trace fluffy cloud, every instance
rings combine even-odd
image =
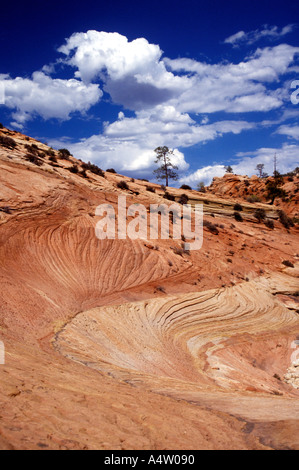
[[[299,146],[297,145],[284,144],[281,148],[260,148],[253,152],[240,152],[236,155],[239,161],[235,164],[231,165],[235,174],[252,176],[253,174],[257,174],[256,169],[257,164],[264,164],[265,166],[264,171],[270,175],[273,174],[274,168],[274,156],[277,155],[278,165],[278,170],[283,174],[292,171],[295,167],[299,166]],[[194,185],[202,180],[205,184],[209,184],[214,177],[220,177],[224,175],[225,170],[223,165],[216,164],[211,166],[207,166],[197,170],[193,173],[181,179],[181,182],[185,182]]]
[[[160,145],[166,145],[174,150],[173,163],[179,166],[181,172],[186,172],[189,167],[182,152],[177,148],[185,148],[198,143],[204,143],[228,133],[238,134],[245,130],[253,129],[256,124],[243,121],[221,121],[210,124],[203,124],[199,125],[191,119],[189,115],[180,113],[170,106],[159,105],[152,112],[146,111],[138,112],[136,118],[128,118],[120,112],[118,120],[110,124],[106,124],[103,134],[95,135],[74,144],[67,144],[68,148],[72,151],[75,156],[84,160],[90,160],[97,164],[104,169],[110,166],[115,167],[121,172],[134,172],[135,176],[151,178],[155,159],[154,149]],[[52,146],[60,147],[64,146],[64,142],[51,142]]]
[[[56,118],[66,120],[70,118],[70,114],[76,111],[84,113],[101,98],[102,92],[96,84],[90,84],[86,85],[81,81],[74,79],[65,80],[59,79],[54,79],[41,72],[35,72],[30,79],[18,77],[12,80],[9,76],[2,76],[0,79],[5,91],[5,105],[9,108],[14,109],[12,116],[16,123],[20,128],[29,119],[38,114],[45,119]]]
[[[197,170],[193,173],[185,177],[181,178],[180,182],[183,183],[189,184],[194,187],[196,187],[197,183],[202,182],[206,185],[210,184],[210,183],[214,177],[222,177],[225,173],[226,171],[223,165],[216,164],[214,165],[207,166]]]
[[[75,76],[87,83],[94,81],[102,81],[105,92],[109,93],[114,102],[134,111],[139,111],[152,108],[160,104],[174,105],[180,112],[211,113],[219,111],[236,112],[268,111],[280,107],[283,103],[283,97],[279,89],[267,88],[268,84],[279,83],[279,78],[288,71],[299,49],[285,44],[272,48],[258,49],[254,54],[238,64],[229,63],[209,64],[190,59],[172,59],[162,58],[162,51],[158,45],[150,44],[145,38],[139,38],[130,42],[126,37],[119,34],[94,31],[85,33],[76,33],[66,40],[66,44],[59,48],[59,52],[65,55],[65,62],[76,69]]]
[[[224,40],[225,43],[233,45],[235,47],[244,44],[250,45],[262,39],[266,38],[271,40],[275,40],[279,39],[283,37],[287,34],[292,32],[296,26],[294,24],[290,24],[280,29],[276,26],[272,26],[264,25],[263,29],[259,29],[252,31],[248,32],[240,31]]]
[[[296,126],[282,125],[284,126],[280,126],[276,132],[279,134],[286,135],[291,138],[296,139],[294,140],[299,140],[299,126],[294,125]],[[299,156],[298,159],[299,161]]]
[[[247,59],[237,64],[208,64],[185,58],[172,60],[168,58],[164,60],[168,67],[175,72],[189,74],[189,80],[192,81],[192,86],[182,92],[180,96],[174,101],[169,102],[174,105],[182,112],[188,112],[211,113],[219,111],[242,113],[240,112],[267,111],[278,108],[283,105],[284,94],[281,89],[281,85],[277,89],[267,88],[267,84],[278,83],[281,76],[287,73],[290,66],[299,52],[299,48],[284,44],[271,48],[259,49]]]
[[[115,103],[121,104],[129,109],[138,110],[164,102],[177,95],[184,89],[191,85],[187,79],[175,75],[167,71],[163,61],[161,60],[162,52],[158,45],[151,44],[144,38],[139,38],[129,42],[127,38],[117,33],[110,33],[94,31],[89,31],[85,33],[76,33],[66,40],[66,44],[57,49],[66,56],[66,63],[78,69],[76,73],[84,82],[89,83],[94,80],[102,80],[105,84],[105,89],[110,95]]]

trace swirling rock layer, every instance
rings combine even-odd
[[[0,339],[5,345],[5,364],[0,364],[0,449],[231,449],[298,448],[298,390],[296,386],[296,352],[298,337],[298,267],[286,268],[281,262],[287,260],[295,265],[298,260],[298,231],[295,226],[288,231],[276,221],[274,231],[257,222],[253,217],[254,205],[244,207],[244,223],[236,222],[233,217],[233,199],[188,191],[193,205],[203,201],[206,220],[218,227],[212,231],[205,227],[203,249],[186,254],[181,248],[181,240],[98,240],[95,236],[95,207],[107,202],[117,209],[118,182],[125,178],[130,188],[126,193],[129,205],[137,201],[148,208],[151,203],[165,202],[162,190],[156,185],[156,193],[147,192],[144,182],[106,173],[105,178],[88,172],[86,178],[70,172],[69,167],[82,164],[73,158],[52,164],[47,156],[39,157],[42,163],[39,167],[25,159],[27,145],[34,143],[45,153],[48,149],[45,145],[4,129],[0,132],[15,139],[17,146],[13,151],[0,148]],[[267,215],[275,220],[277,210],[271,207]],[[177,199],[183,191],[171,189]]]

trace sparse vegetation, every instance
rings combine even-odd
[[[287,267],[289,267],[294,268],[294,264],[290,261],[289,260],[285,260],[281,263]]]
[[[289,217],[287,215],[284,211],[280,210],[278,213],[279,217],[279,219],[281,223],[285,228],[289,229],[289,228],[294,226],[294,224],[293,220]]]
[[[216,235],[220,234],[219,233],[219,231],[215,224],[211,223],[210,221],[204,220],[203,222],[203,226],[207,228],[210,232]]]
[[[258,221],[259,223],[265,219],[266,217],[266,211],[264,209],[260,208],[258,209],[254,212],[254,216]]]
[[[243,207],[238,203],[237,202],[234,206],[234,211],[241,212],[239,211],[243,211]]]
[[[204,182],[199,182],[197,186],[197,190],[200,192],[204,193],[206,192],[206,188],[205,187]]]
[[[192,189],[189,185],[183,184],[180,188],[180,189],[187,190],[192,190]]]
[[[49,161],[54,162],[52,163],[57,163],[57,157],[54,155],[56,154],[52,155],[49,157]]]
[[[112,168],[110,168],[105,171],[111,173],[116,174],[116,170]]]
[[[243,218],[241,214],[240,213],[240,212],[235,211],[234,213],[234,217],[236,221],[241,222],[243,222]]]
[[[275,227],[273,220],[269,219],[266,219],[264,222],[265,226],[270,229],[273,230]]]
[[[155,193],[155,188],[151,186],[148,186],[147,184],[146,189],[146,190],[150,192]]]
[[[14,149],[17,145],[14,139],[1,135],[0,136],[0,146],[10,149]]]
[[[122,180],[118,182],[117,185],[118,188],[124,190],[129,190],[129,187],[127,183],[125,182],[127,181]]]
[[[35,155],[29,153],[25,155],[25,159],[31,163],[35,164],[37,166],[41,166],[43,165],[43,161],[38,157]]]
[[[97,166],[98,165],[93,164],[90,162],[86,163],[83,163],[82,166],[82,170],[86,172],[86,171],[90,171],[92,173],[102,177],[105,177],[105,174],[102,169]]]
[[[58,154],[59,158],[65,160],[69,160],[71,156],[71,154],[68,149],[60,149],[58,152]]]
[[[75,174],[78,174],[79,170],[78,171],[78,166],[74,164],[73,166],[69,168],[69,171]]]
[[[179,201],[178,201],[179,203],[185,205],[183,204],[188,204],[189,199],[187,195],[186,194],[182,194],[180,197]]]
[[[164,197],[165,198],[168,200],[173,201],[175,201],[175,196],[172,195],[167,192],[165,192]]]
[[[282,198],[286,196],[286,192],[281,187],[284,183],[284,181],[282,177],[277,170],[274,174],[274,178],[270,179],[266,182],[267,193],[267,197],[271,200],[270,204],[273,205],[276,198]]]
[[[167,187],[170,179],[177,181],[178,177],[178,172],[177,174],[178,167],[172,163],[171,158],[174,152],[165,146],[155,148],[156,158],[155,163],[161,165],[153,172],[157,179],[161,180],[165,179],[165,184]]]

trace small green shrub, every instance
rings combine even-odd
[[[175,201],[175,196],[174,196],[170,194],[166,191],[164,195],[164,198],[171,201]]]
[[[65,160],[69,160],[71,155],[71,154],[68,149],[60,149],[58,152],[59,158]]]
[[[207,228],[211,233],[217,235],[219,234],[219,230],[218,229],[214,224],[209,221],[204,220],[203,222],[203,226]]]
[[[289,267],[294,268],[294,264],[290,261],[289,260],[285,260],[281,263],[287,267]]]
[[[234,211],[240,212],[243,211],[243,207],[238,203],[237,202],[234,206]]]
[[[14,149],[17,145],[17,144],[14,139],[1,135],[0,138],[0,146],[10,149]]]
[[[183,184],[180,188],[180,189],[187,190],[192,190],[192,189],[189,185]]]
[[[180,197],[178,202],[183,205],[188,204],[189,199],[187,195],[186,194],[182,194]]]
[[[258,209],[254,212],[254,216],[258,221],[259,223],[266,218],[266,213],[264,209],[258,208],[260,209]]]
[[[74,174],[78,174],[79,170],[78,171],[78,166],[74,164],[73,166],[69,168],[69,171],[73,173]]]
[[[289,229],[289,228],[294,226],[294,222],[293,221],[290,217],[289,218],[285,212],[280,210],[278,213],[279,217],[279,219],[281,223],[285,228]]]
[[[119,181],[117,184],[117,187],[120,189],[125,190],[129,190],[129,186],[127,185],[126,181],[122,180],[123,181]]]
[[[105,171],[111,173],[116,174],[116,173],[115,169],[111,168],[110,168]]]
[[[155,193],[155,188],[151,186],[146,186],[146,190],[150,192]]]
[[[83,170],[92,172],[92,173],[102,177],[105,177],[105,174],[103,170],[96,165],[91,163],[92,162],[87,162],[89,163],[84,163],[82,164],[82,168]]]
[[[36,156],[32,154],[26,154],[25,157],[26,161],[30,161],[28,162],[35,164],[37,166],[41,166],[43,165],[43,161],[39,158]]]
[[[270,229],[273,230],[275,226],[273,221],[269,219],[266,219],[264,222],[265,226]]]
[[[234,213],[234,217],[236,221],[241,222],[243,222],[243,218],[241,214],[239,212],[235,211]]]

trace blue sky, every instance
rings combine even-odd
[[[299,4],[293,1],[208,1],[120,1],[114,0],[92,2],[88,0],[82,2],[14,2],[13,9],[8,2],[1,6],[0,57],[0,91],[4,92],[4,103],[0,105],[0,123],[47,142],[55,148],[68,147],[78,159],[93,161],[104,169],[111,167],[124,174],[153,180],[154,149],[163,144],[174,150],[174,161],[180,168],[181,181],[195,187],[199,181],[210,182],[213,176],[220,176],[224,173],[223,166],[230,164],[237,173],[252,175],[258,162],[263,164],[270,175],[273,170],[273,157],[277,153],[279,170],[286,173],[299,165],[299,93],[299,26]]]

